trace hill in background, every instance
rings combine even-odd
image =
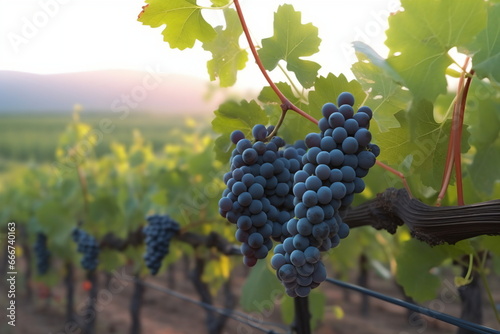
[[[226,91],[218,89],[214,90],[209,82],[187,76],[125,70],[107,70],[103,71],[42,75],[29,73],[8,71],[0,71],[0,112],[71,112],[75,104],[81,104],[86,111],[109,111],[122,112],[135,110],[176,114],[208,114],[214,111],[225,97]],[[205,98],[210,94],[210,99]]]

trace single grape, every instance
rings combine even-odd
[[[263,141],[266,138],[267,134],[267,129],[264,125],[260,124],[256,124],[252,129],[252,134],[255,139],[259,141]]]
[[[337,100],[337,104],[340,106],[344,105],[348,105],[352,107],[354,105],[354,101],[355,101],[354,97],[351,93],[347,92],[343,92],[338,96]]]
[[[231,133],[230,138],[231,142],[236,145],[239,141],[245,138],[245,136],[242,131],[238,130],[236,130]]]

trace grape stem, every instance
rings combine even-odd
[[[318,124],[318,120],[313,117],[302,110],[296,106],[283,94],[272,80],[268,74],[252,41],[248,27],[244,18],[242,10],[238,0],[234,0],[234,4],[241,24],[246,38],[255,61],[259,68],[261,72],[272,89],[278,97],[281,103],[281,107],[283,111],[293,110],[313,123]]]
[[[452,118],[452,126],[450,132],[450,137],[444,172],[442,185],[437,200],[436,206],[440,206],[441,202],[444,197],[449,184],[453,167],[455,167],[456,180],[457,184],[457,200],[459,205],[464,205],[462,180],[461,165],[461,140],[466,101],[470,85],[474,72],[472,69],[468,74],[466,70],[471,57],[467,57],[462,68],[462,74],[459,81],[457,96],[454,100],[454,106]],[[466,77],[468,78],[464,85],[464,82]]]
[[[288,110],[283,110],[279,119],[275,127],[271,133],[267,136],[266,141],[271,139],[272,138],[277,135],[278,130],[282,124],[285,118],[287,111]]]
[[[413,196],[410,188],[404,175],[404,174],[389,166],[377,160],[376,163],[378,165],[384,169],[395,175],[401,179],[403,184],[409,195],[410,199],[414,197]]]

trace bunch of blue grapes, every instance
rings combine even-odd
[[[268,139],[274,128],[271,126],[267,128],[261,124],[257,124],[252,128],[253,142],[246,138],[242,131],[236,130],[231,135],[231,140],[236,146],[232,153],[230,161],[230,171],[223,176],[226,187],[219,202],[219,213],[231,223],[237,225],[236,238],[241,244],[241,251],[244,256],[243,261],[247,266],[251,267],[255,265],[258,259],[264,259],[273,246],[273,239],[281,242],[283,234],[283,227],[294,215],[293,177],[302,167],[302,156],[307,148],[299,142],[292,146],[287,146],[284,140],[277,136]]]
[[[81,264],[83,268],[90,271],[95,270],[99,262],[98,258],[100,250],[99,249],[99,245],[96,238],[79,228],[74,228],[72,235],[73,239],[77,244],[77,252],[84,254],[81,260]]]
[[[34,246],[34,250],[36,259],[36,264],[37,270],[40,275],[44,275],[48,271],[50,264],[51,253],[47,247],[47,236],[41,232],[37,232],[36,238]]]
[[[321,261],[320,251],[327,251],[336,246],[349,234],[349,228],[342,218],[353,199],[355,194],[363,191],[366,185],[362,179],[368,174],[368,170],[373,166],[380,151],[377,145],[371,144],[371,134],[369,130],[369,123],[372,117],[372,110],[365,105],[354,112],[354,98],[352,94],[345,92],[338,96],[337,105],[330,103],[325,104],[322,109],[323,118],[319,122],[320,133],[311,133],[306,136],[305,143],[309,148],[302,158],[303,168],[294,175],[293,193],[295,197],[295,216],[286,223],[288,235],[281,245],[276,246],[271,263],[289,296],[306,296],[326,278],[326,269]]]
[[[156,275],[160,268],[164,257],[169,253],[170,242],[174,235],[178,233],[180,229],[179,223],[174,220],[168,215],[156,215],[147,216],[148,225],[144,227],[143,232],[145,234],[146,252],[144,259],[152,275]]]

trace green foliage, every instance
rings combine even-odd
[[[396,70],[414,96],[418,99],[425,99],[434,102],[438,95],[446,93],[447,84],[445,77],[446,69],[453,61],[447,52],[452,48],[464,46],[468,43],[484,28],[487,17],[485,2],[481,0],[460,1],[448,0],[435,1],[431,0],[419,1],[403,0],[401,4],[405,10],[389,17],[389,28],[386,33],[387,37],[386,44],[389,48],[390,57],[386,60],[390,66]]]
[[[400,84],[392,79],[399,77],[396,71],[379,55],[371,48],[367,45],[361,42],[355,42],[354,47],[356,50],[359,61],[353,65],[351,69],[362,86],[365,91],[369,91],[369,96],[365,103],[368,106],[373,110],[373,117],[380,131],[383,132],[387,131],[391,128],[396,128],[400,126],[394,115],[402,110],[407,110],[411,98],[410,94],[407,90],[403,90]]]
[[[424,243],[414,239],[410,239],[402,244],[399,254],[396,257],[398,267],[396,276],[397,282],[403,286],[405,294],[413,298],[418,302],[426,301],[435,298],[437,289],[441,286],[441,279],[436,272],[435,268],[440,266],[443,262],[449,258],[465,254],[473,250],[467,243],[463,243],[456,247],[447,245],[432,247]]]
[[[487,82],[481,81],[473,81],[470,91],[467,107],[467,121],[471,126],[469,131],[471,135],[469,142],[477,151],[473,156],[472,163],[468,165],[468,170],[474,186],[477,192],[485,194],[488,198],[492,196],[494,185],[494,180],[500,180],[497,167],[500,163],[500,91]]]
[[[360,84],[354,80],[348,81],[346,77],[343,74],[336,76],[330,73],[325,77],[319,76],[314,84],[314,90],[309,93],[309,113],[318,119],[322,117],[321,110],[325,103],[330,102],[337,104],[337,96],[343,92],[348,92],[352,93],[355,99],[355,103],[353,107],[356,109],[360,107],[365,100],[366,94]]]
[[[390,16],[386,43],[390,50],[389,57],[385,60],[366,44],[359,42],[353,43],[359,60],[351,68],[365,91],[370,91],[366,104],[374,109],[374,117],[379,129],[372,129],[374,140],[382,149],[381,160],[406,173],[418,190],[423,190],[419,183],[437,190],[440,186],[445,162],[451,126],[450,119],[453,99],[445,97],[447,85],[446,75],[456,76],[461,74],[448,67],[454,61],[447,52],[455,46],[460,51],[472,55],[472,66],[491,70],[491,76],[483,72],[479,76],[494,79],[494,66],[487,65],[497,57],[497,43],[494,37],[498,28],[493,22],[498,21],[500,15],[496,5],[481,1],[464,1],[459,4],[448,0],[435,1],[402,1],[403,11]],[[494,169],[496,156],[500,155],[496,142],[498,135],[498,103],[499,87],[477,79],[472,80],[468,97],[461,149],[462,154],[468,152],[468,172],[474,181],[472,185],[476,192],[491,196],[495,180],[500,179]],[[469,152],[469,143],[475,150]]]
[[[250,137],[252,128],[255,124],[268,124],[268,117],[263,109],[253,100],[249,102],[244,100],[239,103],[235,101],[228,101],[220,105],[218,110],[215,111],[215,117],[212,122],[212,126],[214,131],[222,135],[218,138],[217,137],[215,144],[216,158],[221,161],[226,162],[229,160],[230,152],[232,145],[229,139],[229,135],[235,130],[241,130],[248,137]]]
[[[498,65],[500,62],[500,40],[498,37],[500,34],[500,27],[498,24],[498,19],[500,16],[500,3],[488,6],[488,15],[486,28],[478,34],[470,46],[472,52],[474,52],[473,59],[474,69],[480,78],[488,78],[500,85],[500,68]]]
[[[276,301],[280,299],[284,296],[284,288],[276,278],[275,275],[264,261],[259,261],[252,270],[249,276],[248,276],[242,289],[242,293],[240,303],[245,311],[254,311],[262,313],[271,309]]]
[[[282,5],[278,9],[274,17],[274,36],[262,40],[262,47],[259,51],[259,55],[266,70],[273,70],[278,64],[280,60],[286,61],[288,70],[294,72],[298,80],[306,89],[313,85],[318,72],[321,66],[312,61],[301,59],[301,57],[310,56],[319,51],[319,45],[321,40],[318,36],[318,29],[310,23],[306,24],[301,24],[301,13],[294,10],[293,6],[289,5]]]
[[[220,80],[220,86],[225,87],[232,86],[236,81],[238,70],[242,70],[245,66],[248,59],[248,53],[239,46],[239,38],[243,31],[237,15],[236,11],[228,8],[224,10],[224,15],[226,23],[226,30],[221,26],[214,27],[218,36],[213,40],[203,43],[203,48],[212,53],[212,59],[207,62],[207,66],[208,72],[212,81],[218,77]]]
[[[152,1],[150,0],[147,7],[144,8],[144,12],[139,16],[139,21],[154,28],[166,25],[162,33],[165,41],[169,43],[170,47],[182,50],[193,47],[196,40],[203,42],[208,42],[214,39],[218,33],[215,30],[202,16],[202,8],[196,4],[197,0],[184,0]]]
[[[433,105],[423,100],[417,104],[412,106],[409,112],[417,116],[415,125],[410,133],[407,118],[407,113],[403,111],[399,112],[396,117],[400,123],[400,127],[389,129],[389,131],[379,134],[376,139],[378,145],[384,148],[381,153],[380,158],[386,161],[390,164],[398,164],[405,160],[407,156],[411,155],[412,159],[410,172],[415,175],[419,175],[424,184],[431,187],[439,187],[443,174],[447,151],[447,145],[451,128],[451,121],[446,121],[442,123],[435,122],[433,115]],[[468,146],[464,135],[462,148],[462,152],[467,152]]]

